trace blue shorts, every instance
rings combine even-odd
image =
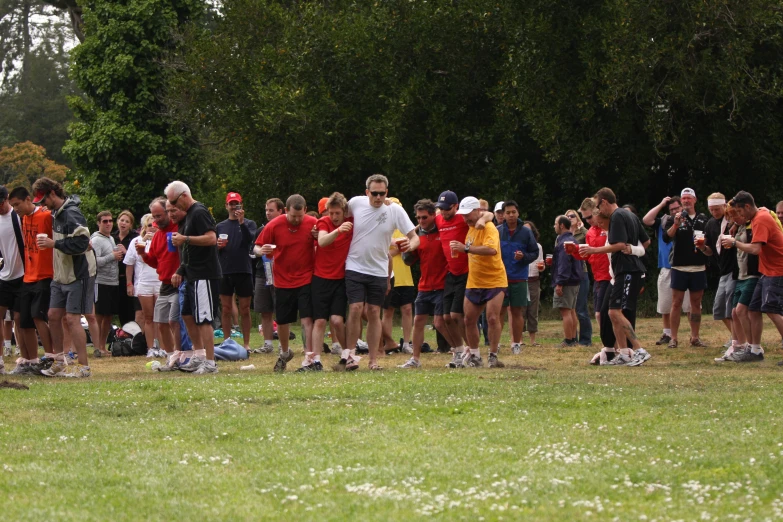
[[[674,290],[684,291],[689,290],[692,292],[702,291],[707,288],[707,280],[706,271],[692,272],[686,272],[680,271],[673,267],[670,273],[671,275],[670,287]]]
[[[479,306],[485,304],[501,293],[507,296],[507,288],[492,288],[486,289],[474,288],[465,290],[465,298],[475,305]]]
[[[415,302],[415,315],[419,315],[440,316],[444,315],[443,302],[443,290],[434,290],[430,291],[418,292]]]

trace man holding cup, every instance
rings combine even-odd
[[[552,258],[552,284],[554,288],[553,307],[558,308],[562,319],[564,338],[559,347],[572,347],[578,345],[577,334],[577,328],[576,303],[583,270],[582,263],[572,255],[576,252],[577,244],[575,238],[571,231],[571,220],[563,214],[555,218],[554,229],[557,236],[555,246],[554,254]]]
[[[703,293],[707,286],[706,268],[707,258],[698,245],[703,245],[706,241],[704,234],[708,220],[704,214],[695,212],[695,204],[697,200],[694,189],[684,188],[680,195],[683,211],[675,216],[666,216],[662,224],[665,231],[664,242],[674,243],[671,264],[672,270],[671,274],[672,304],[670,319],[671,329],[671,340],[668,345],[669,348],[678,348],[678,333],[684,298],[686,291],[690,291],[691,312],[689,318],[691,329],[690,346],[701,347],[707,346],[699,338],[701,319],[701,304]]]
[[[225,339],[230,338],[234,294],[238,297],[242,331],[245,349],[250,351],[250,335],[251,327],[250,302],[253,295],[253,274],[250,253],[256,233],[257,227],[255,222],[245,218],[241,194],[231,191],[226,197],[225,207],[228,212],[228,219],[217,224],[219,261],[223,275],[220,284],[220,299],[222,310],[222,325]]]

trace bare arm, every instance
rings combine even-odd
[[[762,243],[746,243],[735,241],[734,244],[737,249],[752,255],[759,255],[761,251]]]
[[[657,216],[668,204],[671,198],[667,196],[663,198],[663,200],[657,206],[652,209],[642,218],[642,222],[647,226],[652,226],[654,223]]]

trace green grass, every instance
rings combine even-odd
[[[555,350],[560,324],[546,322],[540,331],[545,347],[513,357],[503,350],[504,370],[446,370],[447,355],[424,355],[425,371],[391,370],[405,359],[400,354],[383,360],[384,372],[294,374],[302,355],[296,356],[285,375],[272,375],[273,355],[255,355],[256,372],[241,372],[239,363],[221,364],[219,376],[200,377],[151,373],[140,358],[92,361],[93,376],[87,380],[9,378],[31,386],[27,391],[0,389],[0,482],[4,520],[215,520],[408,520],[425,518],[467,520],[663,520],[726,519],[755,520],[783,518],[783,407],[779,398],[781,377],[778,350],[769,348],[766,362],[751,365],[713,364],[725,331],[705,323],[706,336],[716,349],[650,349],[654,358],[640,368],[589,367],[586,362],[596,349]],[[658,338],[659,320],[644,320],[639,329],[646,339]],[[768,323],[765,345],[780,346]],[[326,355],[327,367],[336,360]]]

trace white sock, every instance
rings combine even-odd
[[[11,341],[9,340],[4,340],[4,346],[7,348],[11,347]]]
[[[668,336],[671,337],[671,329],[664,328],[663,330],[663,334]]]
[[[204,349],[197,349],[199,350],[194,350],[194,357],[202,358],[206,358],[206,350]]]
[[[758,344],[752,344],[751,347],[751,353],[756,354],[762,353],[763,351],[760,345]]]
[[[272,340],[265,340],[264,342],[264,346],[272,347],[273,345],[273,344]]]
[[[314,362],[319,362],[321,361],[320,354],[316,355],[315,355],[313,359]]]
[[[211,366],[215,366],[215,361],[214,359],[212,360],[207,360],[206,363]]]
[[[344,348],[341,352],[341,358],[346,360],[350,357],[351,353],[351,350],[345,349]]]
[[[471,355],[480,356],[480,349],[476,349],[470,348],[470,353]]]

